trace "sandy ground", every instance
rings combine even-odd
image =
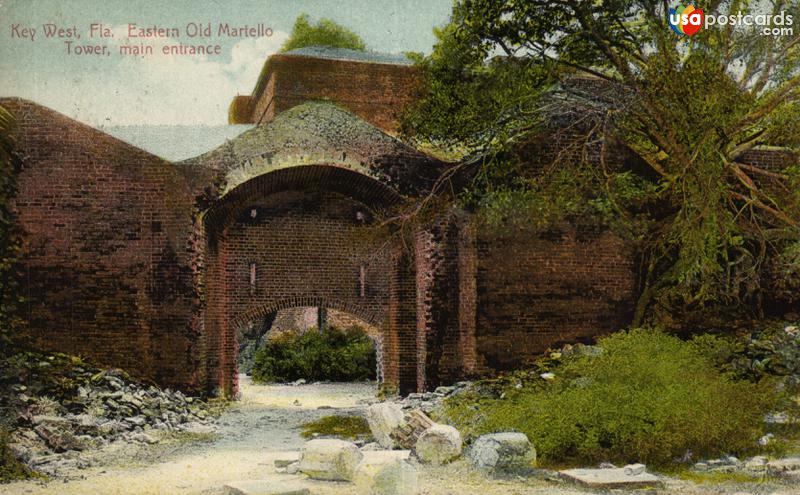
[[[353,486],[345,483],[314,482],[303,477],[275,473],[274,459],[285,457],[287,451],[298,451],[304,442],[298,432],[300,424],[331,414],[362,414],[365,407],[362,400],[374,397],[375,384],[316,384],[296,386],[274,385],[257,387],[244,376],[241,381],[242,398],[220,417],[219,435],[212,441],[166,446],[135,447],[116,453],[107,453],[102,465],[75,471],[65,480],[19,482],[0,486],[0,493],[11,495],[23,494],[106,495],[195,494],[214,495],[221,494],[224,483],[237,480],[300,480],[308,486],[313,494],[326,495],[354,494]],[[458,495],[469,494],[492,495],[579,495],[589,492],[564,484],[532,479],[491,479],[470,469],[464,460],[445,467],[420,467],[420,486],[424,495]],[[664,489],[640,493],[713,494],[800,494],[800,489],[785,485],[764,484],[695,485],[687,482],[670,481]]]

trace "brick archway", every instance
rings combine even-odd
[[[383,329],[380,353],[383,357],[382,376],[399,390],[405,392],[416,390],[415,362],[416,346],[414,266],[393,242],[389,230],[375,219],[401,201],[401,196],[388,186],[367,175],[335,165],[310,165],[280,169],[251,178],[217,200],[205,214],[203,224],[206,242],[204,272],[203,344],[206,382],[209,389],[231,394],[236,389],[236,327],[281,308],[321,305],[347,312]]]
[[[372,311],[367,308],[363,308],[356,304],[350,302],[320,297],[311,297],[307,298],[295,298],[255,305],[251,308],[240,314],[230,319],[230,326],[237,327],[256,319],[262,318],[270,313],[285,309],[310,306],[315,307],[321,306],[351,314],[359,318],[370,325],[379,326],[384,324],[385,315],[381,313]]]

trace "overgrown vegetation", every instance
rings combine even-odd
[[[642,288],[634,317],[636,326],[646,323],[662,327],[703,329],[709,315],[727,315],[729,320],[762,318],[771,297],[785,307],[797,303],[800,286],[798,231],[800,224],[800,166],[796,162],[781,170],[750,160],[748,152],[769,146],[792,153],[800,152],[800,34],[762,37],[755,27],[710,27],[690,37],[675,36],[667,22],[667,3],[645,0],[625,2],[460,0],[455,3],[450,24],[436,32],[438,40],[431,55],[418,61],[426,77],[422,98],[408,109],[403,130],[410,140],[464,151],[463,165],[475,178],[462,198],[464,205],[483,213],[487,223],[513,231],[521,227],[545,230],[566,221],[592,222],[611,228],[635,245],[641,257]],[[784,13],[800,18],[799,3],[742,1],[704,4],[705,14]],[[533,167],[526,145],[557,142],[560,152]],[[634,151],[641,162],[613,165],[624,148]],[[547,156],[533,149],[534,157]]]
[[[469,436],[495,431],[520,430],[529,436],[543,463],[553,465],[607,461],[620,463],[637,462],[662,466],[681,461],[694,460],[726,454],[745,454],[754,450],[764,430],[764,416],[775,404],[773,389],[765,382],[755,383],[724,376],[697,345],[654,330],[638,329],[611,335],[598,341],[599,353],[585,353],[541,363],[538,371],[548,369],[556,378],[548,382],[529,372],[522,380],[515,376],[494,385],[492,393],[480,388],[448,398],[443,415]]]
[[[354,32],[340,25],[329,19],[322,18],[315,24],[311,23],[308,14],[301,14],[296,20],[290,36],[281,47],[280,52],[286,52],[300,48],[311,46],[323,46],[364,51],[366,46],[363,40]]]
[[[4,358],[13,352],[22,322],[18,314],[20,299],[18,277],[16,263],[19,247],[19,234],[14,218],[10,209],[10,201],[16,191],[16,176],[19,165],[19,161],[14,152],[14,140],[13,133],[15,122],[14,116],[4,108],[0,106],[0,360]]]
[[[358,325],[343,330],[332,326],[322,331],[313,328],[300,335],[289,332],[267,342],[255,354],[252,376],[256,383],[293,381],[300,379],[312,381],[342,381],[371,380],[375,379],[377,366],[375,346],[370,337]]]
[[[9,443],[9,431],[4,427],[0,427],[0,482],[19,480],[26,479],[34,475],[23,463],[16,459],[8,445]]]
[[[301,435],[304,438],[314,438],[319,436],[326,437],[334,437],[349,440],[368,440],[371,436],[371,432],[367,423],[366,419],[360,416],[333,415],[324,417],[318,420],[303,424]]]

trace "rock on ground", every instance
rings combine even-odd
[[[397,404],[391,403],[378,403],[367,407],[366,416],[371,433],[381,447],[388,449],[392,449],[398,447],[392,437],[392,433],[399,429],[405,423],[403,410]]]
[[[462,448],[462,439],[458,430],[451,426],[440,424],[435,424],[422,433],[416,443],[415,450],[415,454],[422,462],[429,463],[436,465],[445,464],[460,456]]]
[[[226,484],[223,488],[224,495],[311,495],[309,489],[303,486],[298,482],[283,482],[255,480],[249,480],[247,481],[237,481]]]
[[[572,469],[559,472],[560,477],[568,481],[593,489],[635,489],[659,486],[662,482],[659,478],[649,473],[645,472],[635,475],[630,475],[626,473],[624,468],[614,468],[610,469]]]
[[[469,458],[475,467],[480,469],[509,471],[533,467],[536,460],[536,452],[533,446],[525,434],[514,432],[504,432],[483,435],[477,438],[469,452]]]
[[[356,468],[363,458],[363,454],[354,443],[341,440],[329,439],[320,439],[307,442],[301,451],[299,471],[315,479],[338,481],[351,481]]]
[[[376,457],[372,456],[364,459],[357,468],[353,480],[356,486],[356,492],[360,495],[415,495],[419,492],[418,475],[416,467],[411,464],[401,456],[384,456]]]

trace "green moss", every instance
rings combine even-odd
[[[359,416],[330,415],[315,421],[303,424],[301,435],[304,438],[311,438],[319,436],[334,437],[351,440],[363,439],[365,440],[371,438],[371,433],[368,425],[365,419]]]

